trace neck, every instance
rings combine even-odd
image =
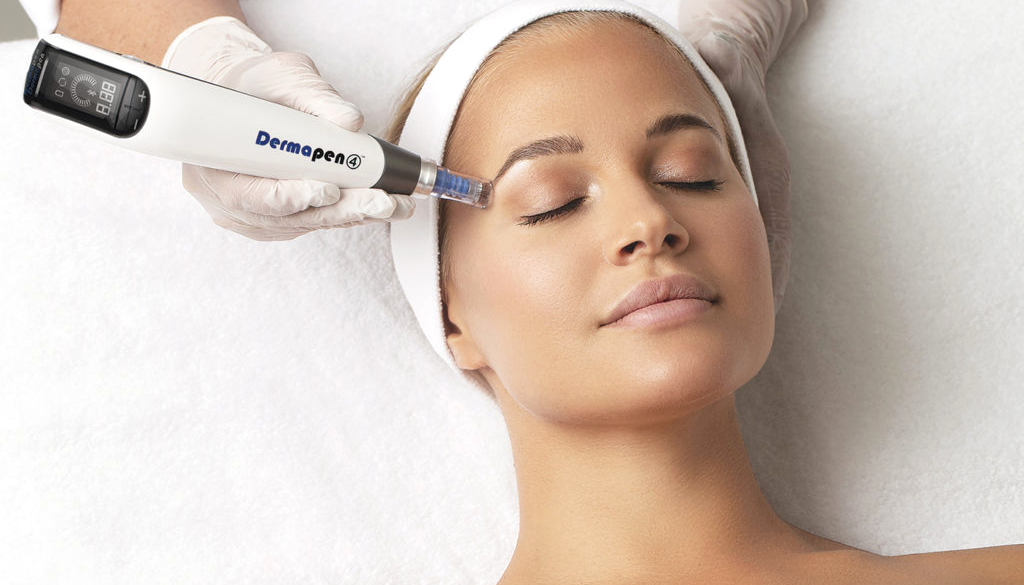
[[[763,496],[753,474],[739,428],[732,394],[673,423],[639,428],[573,427],[541,420],[505,400],[502,407],[509,429],[516,467],[520,509],[520,534],[506,577],[528,577],[533,582],[610,582],[652,582],[718,573],[721,567],[752,567],[786,552],[805,552],[814,546],[806,534],[781,520]]]

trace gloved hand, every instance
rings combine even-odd
[[[405,219],[411,215],[415,205],[407,195],[391,195],[375,189],[342,189],[331,183],[309,180],[274,180],[184,164],[182,168],[183,185],[207,211],[217,225],[257,240],[287,240],[317,229],[344,227],[365,223]],[[186,29],[170,45],[162,63],[164,67],[325,118],[343,128],[356,132],[362,125],[362,115],[354,105],[346,101],[321,77],[309,57],[298,53],[275,52],[239,19],[223,16],[209,19]]]
[[[765,82],[766,72],[777,56],[788,44],[806,18],[808,11],[807,0],[680,0],[679,28],[721,80],[732,101],[741,126],[758,197],[760,211],[766,228],[772,267],[774,305],[776,313],[781,306],[788,279],[790,266],[789,163],[787,151],[768,107]]]

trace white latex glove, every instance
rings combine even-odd
[[[342,189],[331,183],[309,180],[274,180],[184,164],[182,168],[182,183],[207,211],[217,225],[256,240],[288,240],[314,230],[404,219],[411,215],[415,205],[407,195],[391,195],[375,189]],[[362,114],[354,105],[346,101],[321,77],[309,57],[298,53],[275,52],[239,19],[222,16],[208,19],[185,30],[173,41],[164,57],[162,66],[189,75],[322,117],[348,130],[357,131],[362,125]]]
[[[766,72],[777,56],[788,44],[806,18],[808,11],[806,0],[681,0],[679,29],[697,49],[722,82],[729,94],[739,119],[748,153],[762,217],[766,230],[771,258],[775,312],[780,309],[788,280],[790,267],[790,225],[789,204],[790,182],[788,154],[768,106],[765,83]]]

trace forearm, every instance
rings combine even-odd
[[[104,48],[121,53],[134,55],[148,62],[159,64],[172,40],[185,28],[208,18],[224,15],[244,19],[238,0],[176,0],[172,2],[149,0],[63,0],[56,32]]]

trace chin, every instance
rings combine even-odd
[[[533,345],[530,352],[504,362],[505,368],[494,377],[511,400],[533,416],[550,422],[580,425],[647,425],[681,419],[733,393],[752,378],[766,361],[771,345],[770,328],[759,332],[716,325],[679,330],[618,332],[597,342],[548,344],[542,351]]]
[[[652,365],[634,378],[632,389],[629,395],[621,397],[614,409],[620,422],[629,422],[633,424],[653,424],[682,419],[732,394],[742,385],[731,372],[730,363],[721,363],[717,360],[695,359],[691,361],[679,360],[658,366]]]
[[[572,369],[581,375],[573,375],[566,370],[567,375],[543,380],[518,381],[506,392],[519,406],[533,415],[549,422],[577,425],[612,426],[643,426],[679,420],[731,394],[752,376],[753,372],[740,381],[736,375],[736,364],[723,356],[700,355],[681,360],[678,354],[671,359],[640,359],[608,363],[603,367]]]

